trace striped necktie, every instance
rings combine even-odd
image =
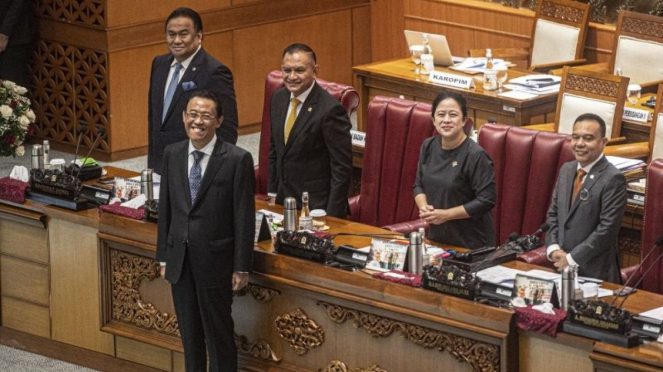
[[[162,123],[165,118],[169,108],[176,89],[179,83],[179,79],[180,71],[183,66],[179,62],[175,64],[175,70],[166,91],[166,95],[164,100],[164,104],[162,116]]]

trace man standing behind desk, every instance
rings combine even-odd
[[[574,122],[571,146],[576,160],[562,165],[553,195],[552,203],[548,212],[548,221],[550,229],[546,237],[547,254],[559,271],[571,264],[578,264],[580,275],[620,283],[621,279],[618,261],[618,236],[627,199],[625,177],[603,156],[603,150],[607,142],[605,122],[599,116],[592,114],[582,114]]]
[[[301,195],[305,190],[309,193],[311,209],[325,209],[328,215],[341,218],[346,218],[348,211],[347,195],[350,184],[352,164],[351,125],[346,111],[340,103],[315,82],[318,67],[314,51],[306,44],[292,44],[285,49],[282,56],[282,68],[285,87],[273,92],[270,104],[271,133],[269,155],[269,172],[268,193],[271,198],[275,198],[277,203],[282,204],[285,197],[294,197],[301,209]]]
[[[234,341],[234,324],[231,316],[232,292],[247,285],[252,262],[255,223],[254,174],[252,156],[246,151],[217,138],[215,132],[223,120],[221,108],[216,97],[204,90],[192,94],[186,109],[182,114],[185,131],[190,139],[166,147],[163,161],[159,203],[158,235],[156,260],[162,263],[161,273],[172,286],[172,294],[184,349],[186,372],[206,372],[206,345],[209,357],[209,371],[237,371],[237,354]]]
[[[220,102],[224,117],[223,125],[217,131],[217,135],[221,140],[236,144],[238,123],[236,101],[232,73],[228,68],[210,55],[202,48],[203,26],[199,14],[190,8],[178,8],[171,13],[166,22],[166,38],[170,53],[156,57],[153,61],[150,80],[148,118],[148,167],[160,174],[162,157],[166,146],[186,139],[187,135],[183,129],[180,113],[184,110],[191,94],[198,89],[204,89],[214,94]]]

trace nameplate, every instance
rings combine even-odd
[[[650,114],[648,110],[637,109],[628,107],[625,107],[623,113],[623,120],[629,120],[638,122],[647,123],[649,118]]]
[[[359,146],[363,148],[365,145],[366,133],[361,131],[351,130],[352,142],[353,145]]]
[[[450,86],[466,89],[474,88],[473,78],[465,76],[452,74],[439,71],[431,71],[429,78],[429,81],[432,83],[441,85]]]

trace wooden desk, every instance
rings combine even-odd
[[[515,330],[512,311],[375,279],[362,272],[349,272],[274,253],[271,241],[256,244],[253,270],[248,291],[238,294],[232,306],[242,371],[286,371],[291,372],[352,370],[375,371],[374,364],[390,372],[429,371],[593,371],[648,371],[663,367],[663,345],[651,344],[626,350],[568,334],[560,334],[557,339]],[[75,212],[43,206],[43,213],[48,219],[47,227],[30,222],[21,206],[3,206],[0,216],[0,263],[3,327],[21,330],[36,336],[52,350],[71,345],[166,371],[183,371],[181,347],[168,284],[158,276],[158,264],[154,260],[157,225],[90,210]],[[639,291],[627,301],[626,308],[637,312],[663,305],[663,296]],[[385,232],[378,228],[328,217],[331,232]],[[345,236],[336,238],[335,244],[369,245],[371,238]],[[521,262],[511,262],[510,267],[527,270],[532,267]],[[25,241],[39,245],[37,253],[25,248]],[[28,267],[35,273],[27,282],[23,270]],[[0,342],[19,347],[24,344],[0,338]],[[258,208],[266,208],[265,202],[257,201]],[[86,359],[77,359],[77,363],[86,365]],[[9,216],[23,219],[14,222]]]
[[[482,85],[483,75],[473,75],[476,87],[468,90],[437,85],[427,82],[427,76],[417,75],[413,71],[414,65],[411,59],[399,59],[390,61],[374,63],[353,67],[353,84],[360,94],[360,106],[358,112],[358,130],[365,131],[367,121],[366,116],[368,104],[373,97],[377,95],[392,96],[397,97],[402,95],[406,100],[431,102],[441,91],[447,89],[457,91],[467,99],[468,115],[474,122],[476,130],[490,119],[495,119],[498,123],[518,126],[551,122],[554,122],[557,98],[557,93],[542,95],[530,100],[523,101],[501,97],[494,91],[484,91]],[[508,73],[510,79],[532,73],[511,69]],[[465,75],[459,72],[436,66],[436,70]]]

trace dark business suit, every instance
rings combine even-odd
[[[231,71],[201,48],[194,57],[181,79],[174,93],[170,107],[163,122],[162,120],[165,90],[169,72],[174,58],[171,54],[162,55],[155,58],[152,64],[149,94],[148,117],[148,168],[154,169],[157,173],[161,174],[161,163],[165,146],[188,138],[183,126],[182,113],[185,109],[191,94],[197,90],[204,89],[216,95],[220,102],[224,119],[222,124],[216,132],[218,138],[235,145],[237,137],[238,120],[233,78]]]
[[[250,272],[252,261],[255,221],[253,160],[249,152],[218,139],[203,176],[196,200],[191,203],[188,182],[188,140],[166,147],[163,163],[159,202],[158,236],[156,260],[166,263],[166,278],[172,285],[173,298],[183,343],[187,372],[205,371],[205,339],[210,361],[210,371],[236,371],[237,359],[233,330],[234,325],[231,315],[233,271]]]
[[[29,0],[0,0],[0,34],[7,35],[9,39],[6,51],[0,53],[0,79],[12,81],[27,88],[29,84],[29,56],[31,44],[35,39],[36,33],[36,29]]]
[[[311,209],[325,209],[328,215],[343,218],[347,217],[347,197],[350,184],[352,164],[351,125],[346,111],[339,102],[316,83],[305,101],[301,106],[301,110],[292,128],[287,145],[284,139],[284,127],[291,94],[287,89],[282,88],[274,92],[271,99],[271,134],[269,156],[269,176],[268,191],[277,193],[276,202],[282,204],[285,197],[294,197],[301,208],[301,194],[307,190],[310,198],[309,205]]]
[[[561,168],[548,215],[549,230],[546,237],[546,245],[559,244],[579,264],[579,275],[597,278],[620,284],[620,274],[618,262],[618,236],[626,203],[626,184],[624,176],[604,157],[599,160],[585,177],[579,195],[571,206],[571,198],[578,162],[572,161],[565,164]]]

